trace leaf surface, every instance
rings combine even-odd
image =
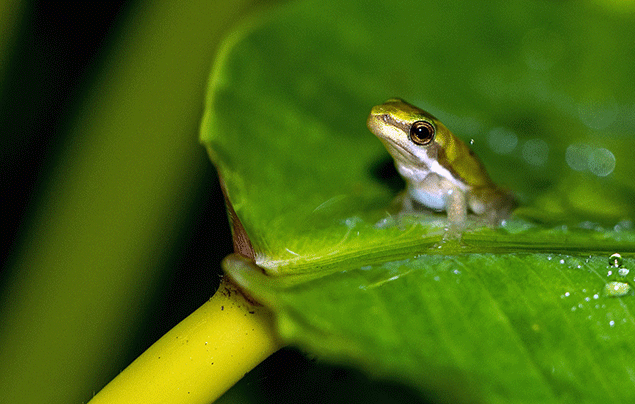
[[[635,127],[634,100],[628,84],[633,82],[634,51],[619,46],[621,38],[635,36],[632,17],[595,4],[490,2],[485,6],[462,2],[416,2],[396,8],[385,2],[300,1],[253,18],[229,37],[213,71],[201,136],[226,185],[228,197],[255,249],[257,264],[265,269],[266,275],[244,263],[228,261],[225,270],[253,296],[277,311],[280,333],[289,340],[335,361],[354,363],[369,372],[408,382],[424,391],[452,391],[459,383],[465,390],[454,398],[490,402],[532,402],[625,400],[634,398],[631,336],[635,334],[632,294],[609,298],[607,281],[634,281],[624,270],[633,267],[635,199],[632,132]],[[480,228],[474,221],[460,240],[445,240],[445,214],[397,215],[390,203],[403,185],[381,143],[364,127],[369,108],[397,95],[433,113],[478,153],[494,180],[514,190],[523,206],[499,229]],[[608,265],[608,256],[617,251],[625,257],[622,271]]]

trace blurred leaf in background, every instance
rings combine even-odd
[[[0,403],[83,403],[155,340],[208,299],[218,283],[219,260],[231,251],[231,242],[216,176],[197,138],[206,81],[215,50],[225,30],[253,7],[253,1],[180,3],[140,1],[103,4],[2,3],[0,16],[2,31],[13,33],[2,37],[2,77],[0,119],[2,138],[2,200],[10,207],[2,212],[4,229],[0,305]]]

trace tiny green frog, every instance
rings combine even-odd
[[[407,184],[407,189],[402,201],[402,211],[414,211],[420,205],[435,210],[447,212],[450,228],[461,229],[465,227],[468,209],[486,219],[489,225],[496,226],[511,213],[517,204],[512,194],[493,183],[483,165],[473,151],[432,115],[398,98],[393,98],[380,105],[373,107],[367,121],[367,126],[382,142],[394,160],[396,168]]]

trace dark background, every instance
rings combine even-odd
[[[2,210],[3,236],[1,254],[0,293],[8,275],[6,270],[16,246],[28,236],[19,232],[35,205],[38,187],[45,183],[48,173],[55,164],[60,147],[68,133],[68,122],[79,107],[81,96],[87,91],[106,52],[119,33],[121,21],[135,6],[135,2],[59,3],[34,1],[28,4],[22,20],[18,25],[15,45],[9,52],[3,93],[0,97],[0,125],[2,158],[0,159],[1,195],[5,206]],[[135,357],[162,335],[205,302],[213,294],[218,283],[221,259],[232,251],[231,237],[224,209],[224,204],[213,166],[209,162],[205,166],[203,184],[209,184],[190,196],[196,201],[189,213],[183,219],[182,232],[178,236],[164,271],[166,279],[161,283],[164,287],[156,298],[156,312],[163,314],[149,321],[143,328],[131,357]],[[198,157],[207,159],[203,146]]]

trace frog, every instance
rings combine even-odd
[[[461,231],[466,227],[469,210],[489,227],[497,227],[507,219],[518,204],[517,200],[511,192],[495,184],[488,174],[483,164],[472,150],[433,115],[399,98],[392,98],[383,103],[372,108],[367,120],[368,129],[381,141],[392,158],[397,171],[406,183],[406,190],[399,198],[401,202],[401,214],[425,210],[446,211],[450,229]]]

